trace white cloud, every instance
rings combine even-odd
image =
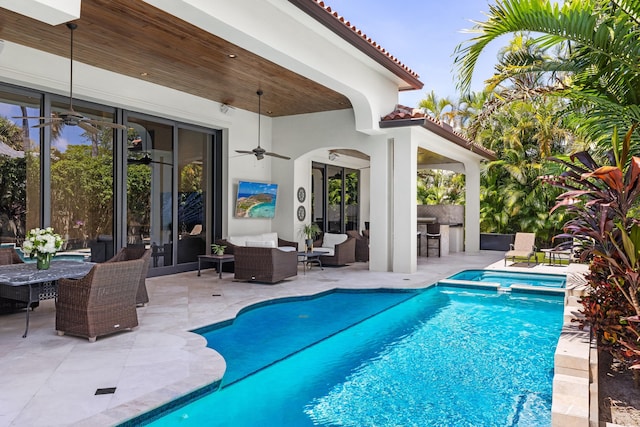
[[[52,146],[61,152],[65,152],[69,144],[69,142],[66,138],[62,137],[61,137],[53,141],[52,142]]]

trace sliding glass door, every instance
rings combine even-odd
[[[314,162],[312,166],[312,218],[320,227],[322,231],[333,233],[344,233],[348,230],[358,230],[359,220],[359,194],[360,174],[358,170],[332,165],[328,165]]]

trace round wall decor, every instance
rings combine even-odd
[[[304,206],[299,206],[297,210],[297,217],[299,221],[304,221],[304,220],[306,216],[306,211]]]
[[[299,187],[297,191],[297,197],[299,202],[302,203],[305,201],[306,197],[306,191],[303,187]]]

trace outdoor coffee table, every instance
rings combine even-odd
[[[73,279],[84,277],[90,271],[94,264],[90,262],[66,261],[52,261],[48,270],[38,270],[35,262],[15,264],[0,266],[0,297],[27,303],[26,314],[26,325],[23,339],[27,336],[29,325],[29,314],[31,306],[39,301],[57,297],[57,280],[64,278]]]
[[[312,252],[300,251],[297,253],[298,257],[298,262],[303,264],[303,271],[306,276],[306,270],[310,263],[317,263],[323,271],[322,263],[319,257],[325,254],[322,252],[318,252],[314,251]]]
[[[220,278],[222,278],[222,264],[229,262],[234,262],[234,255],[228,254],[222,255],[198,255],[198,276],[201,276],[201,262],[208,262],[217,264],[217,270]]]

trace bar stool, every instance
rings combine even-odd
[[[441,242],[440,223],[435,223],[433,224],[427,224],[427,231],[425,236],[427,241],[427,258],[429,255],[429,250],[432,246],[428,243],[433,240],[437,241],[438,258],[441,256]]]
[[[421,239],[422,233],[421,232],[417,232],[417,246],[418,256],[421,256],[421,247],[422,247],[421,243]]]

